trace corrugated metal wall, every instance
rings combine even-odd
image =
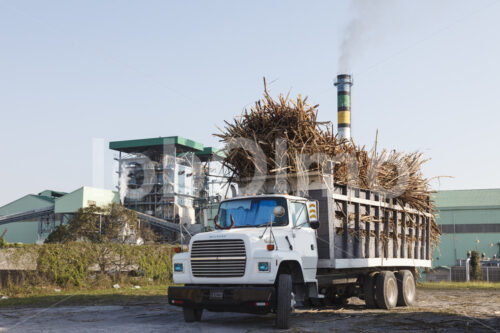
[[[438,216],[438,224],[446,226],[439,245],[435,250],[433,254],[433,267],[455,265],[457,259],[466,258],[468,250],[477,250],[480,254],[485,253],[486,257],[492,257],[499,254],[500,232],[496,232],[500,227],[500,189],[491,189],[487,190],[465,190],[443,191],[438,192],[434,197]]]

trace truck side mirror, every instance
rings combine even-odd
[[[317,221],[313,221],[309,222],[311,228],[316,230],[317,229],[319,228],[320,224],[320,222],[316,220]]]
[[[274,206],[273,213],[274,215],[279,218],[284,216],[286,211],[285,212],[285,208],[281,206],[276,206],[275,208]]]

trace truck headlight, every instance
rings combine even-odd
[[[181,263],[174,263],[174,271],[177,272],[183,272],[183,264]]]
[[[258,265],[258,270],[261,272],[269,272],[270,270],[270,266],[269,262],[259,262]]]

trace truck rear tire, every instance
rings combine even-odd
[[[395,274],[397,280],[398,288],[398,299],[397,306],[410,306],[414,305],[416,298],[416,294],[415,281],[412,273],[408,270],[401,270]]]
[[[367,308],[371,308],[372,309],[377,308],[377,306],[375,298],[375,284],[377,277],[378,273],[374,272],[366,275],[365,278],[363,286],[364,292],[364,297]]]
[[[398,298],[398,288],[397,281],[393,272],[389,271],[383,271],[378,274],[376,281],[376,302],[379,308],[384,309],[390,309],[394,308],[397,304]]]
[[[281,274],[278,279],[277,296],[276,322],[276,327],[280,329],[288,329],[289,327],[290,315],[293,310],[292,285],[292,279],[291,275],[287,274]]]
[[[188,307],[184,307],[183,310],[184,318],[185,322],[197,322],[201,321],[202,313],[203,313],[203,309],[197,309]]]

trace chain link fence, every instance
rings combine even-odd
[[[450,268],[445,268],[441,267],[437,268],[430,272],[426,273],[426,281],[434,282],[443,281],[465,282],[467,279],[466,273],[467,273],[466,267],[462,266],[454,266]],[[482,272],[482,281],[495,282],[500,282],[500,267],[493,267],[485,266],[481,268]]]

